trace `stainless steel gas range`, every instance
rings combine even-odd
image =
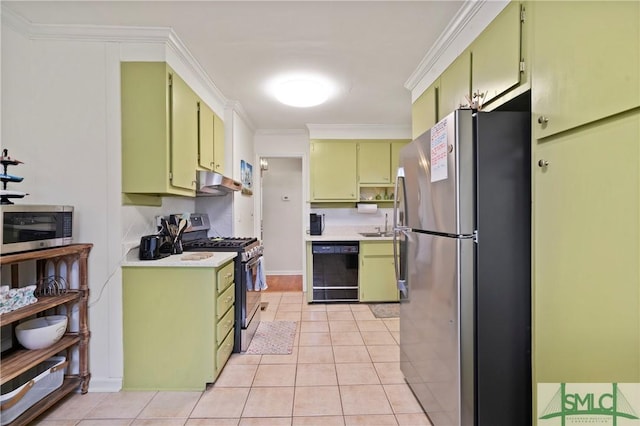
[[[185,232],[182,238],[183,251],[224,252],[234,252],[239,253],[234,261],[235,281],[235,300],[234,353],[246,351],[260,321],[260,308],[261,298],[260,291],[253,286],[257,281],[258,268],[260,259],[263,253],[263,247],[260,241],[256,238],[216,237],[208,237],[210,226],[208,214],[192,213],[190,217],[191,227],[189,232]]]

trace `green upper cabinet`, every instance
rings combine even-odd
[[[122,192],[133,194],[174,195],[195,196],[195,172],[197,165],[198,124],[197,105],[197,97],[185,82],[164,62],[122,62],[121,68],[122,156]]]
[[[169,75],[172,82],[172,114],[171,119],[172,123],[171,140],[171,185],[188,190],[195,190],[195,171],[197,163],[198,128],[198,99],[196,95],[186,83],[177,73],[173,73]]]
[[[224,122],[218,115],[214,113],[213,115],[214,123],[214,171],[224,175],[225,172],[224,166],[225,162],[225,133]]]
[[[380,141],[358,141],[358,182],[360,185],[365,184],[372,184],[387,185],[391,184],[390,160],[391,150],[390,142]]]
[[[396,184],[395,183],[397,175],[397,170],[400,164],[400,150],[411,141],[407,140],[400,140],[391,142],[391,175],[392,183]]]
[[[310,169],[311,201],[357,201],[357,144],[352,140],[312,140],[310,147]]]
[[[635,110],[536,142],[533,168],[534,184],[534,242],[534,329],[533,352],[535,366],[534,383],[585,382],[640,382],[640,180],[640,110]],[[580,7],[588,7],[587,3],[580,3]]]
[[[438,121],[453,111],[463,106],[468,106],[468,98],[471,93],[471,57],[469,51],[465,50],[440,76],[439,104],[438,109]]]
[[[531,3],[533,16],[532,93],[532,107],[534,136],[538,139],[640,106],[640,1],[604,1],[582,2],[560,1],[546,2]]]
[[[437,123],[438,119],[438,102],[439,78],[424,92],[415,101],[412,106],[412,138],[416,138]]]
[[[359,277],[359,302],[395,302],[399,300],[399,293],[396,284],[393,253],[393,246],[391,241],[361,241],[359,257],[360,262]]]
[[[213,171],[215,166],[214,159],[214,113],[202,100],[198,104],[198,122],[199,126],[198,149],[198,165],[200,169]]]
[[[470,47],[472,62],[471,72],[472,96],[484,95],[481,99],[484,104],[488,103],[520,83],[521,72],[521,31],[523,11],[520,2],[511,2],[475,40]]]
[[[213,171],[224,174],[224,123],[203,101],[199,101],[199,126],[198,165],[200,169]]]

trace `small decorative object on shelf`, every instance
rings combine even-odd
[[[21,182],[24,178],[17,176],[7,174],[7,169],[9,165],[17,165],[22,163],[22,161],[16,160],[9,157],[7,149],[3,149],[2,155],[0,158],[0,162],[3,167],[2,173],[0,173],[0,179],[2,182],[2,189],[0,189],[0,204],[4,205],[7,204],[14,204],[10,200],[10,198],[21,198],[29,194],[19,191],[7,190],[7,182]]]

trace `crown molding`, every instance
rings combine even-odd
[[[412,92],[412,102],[416,100],[457,57],[504,8],[510,0],[467,0],[452,19],[403,86]]]
[[[395,125],[373,124],[307,124],[310,139],[412,139],[412,131],[410,125]]]
[[[28,21],[5,6],[0,4],[0,12],[1,22],[2,26],[6,26],[23,35],[28,35],[29,24],[30,25]]]
[[[246,126],[253,132],[255,132],[255,126],[252,120],[240,102],[236,100],[227,100],[225,104],[225,109],[231,110],[239,115],[240,118],[244,121]]]
[[[308,129],[259,129],[256,131],[256,135],[297,135],[308,136]]]
[[[72,25],[42,24],[32,23],[2,4],[2,24],[7,25],[29,39],[37,40],[41,39],[58,40],[97,41],[108,42],[165,43],[173,38],[171,34],[173,30],[167,27],[147,27],[92,25]]]
[[[228,101],[179,37],[171,27],[144,27],[93,25],[63,25],[37,24],[30,22],[2,4],[1,11],[2,25],[6,25],[31,40],[49,40],[91,42],[114,42],[126,44],[157,44],[162,45],[173,54],[199,83],[220,105],[226,105]],[[244,110],[237,101],[234,105],[235,110]],[[244,118],[249,122],[251,121],[245,113]]]

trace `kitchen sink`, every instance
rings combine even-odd
[[[386,231],[388,232],[360,232],[359,234],[365,237],[391,237],[395,234],[391,231]]]

